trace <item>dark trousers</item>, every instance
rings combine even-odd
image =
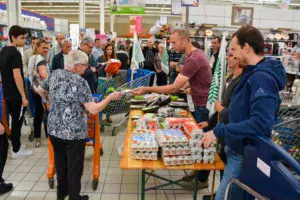
[[[55,168],[56,168],[58,186],[57,189],[57,197],[63,197],[69,194],[69,200],[80,200],[81,181],[82,173],[83,175],[84,160],[85,144],[85,140],[64,140],[57,138],[53,136],[49,136],[54,149]]]
[[[157,86],[163,86],[167,85],[167,77],[166,73],[162,72],[158,73],[156,73],[157,79],[156,84],[157,82]]]
[[[34,137],[36,138],[40,138],[41,136],[41,130],[43,118],[44,113],[44,109],[42,103],[42,98],[37,93],[33,92],[32,91],[33,97],[33,99],[35,103],[35,109],[34,126]],[[47,124],[44,124],[44,128],[46,136],[47,138]]]
[[[8,140],[6,133],[2,134],[4,135],[0,135],[0,180],[2,180],[3,173],[5,165],[7,159],[8,149],[9,145]]]
[[[155,75],[154,75],[150,77],[149,85],[150,87],[153,86],[155,77]]]
[[[21,130],[24,118],[24,116],[26,108],[23,108],[22,105],[22,101],[7,101],[7,106],[12,119],[11,132],[11,138],[13,150],[15,153],[18,152],[21,146],[21,139],[20,141],[21,135]]]

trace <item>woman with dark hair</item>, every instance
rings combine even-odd
[[[111,61],[111,59],[116,59],[116,55],[114,49],[114,45],[112,44],[107,44],[105,48],[104,53],[100,58],[99,56],[98,63],[106,63]],[[105,77],[110,76],[112,75],[106,74],[104,70],[101,70],[99,74],[100,77]],[[111,119],[110,115],[108,115],[106,116],[106,120],[108,123],[112,123],[112,119]]]
[[[39,39],[36,43],[33,50],[32,55],[30,58],[28,66],[28,72],[30,81],[32,88],[36,87],[41,84],[41,81],[46,79],[48,76],[48,68],[46,59],[48,54],[49,49],[49,45],[47,41],[43,39]],[[42,99],[39,94],[34,91],[34,89],[32,89],[33,98],[35,103],[35,107],[34,128],[34,136],[36,140],[36,147],[40,147],[41,137],[41,128],[44,111],[44,109],[42,103]],[[47,138],[47,126],[48,125],[44,124],[44,128],[46,136]]]
[[[114,48],[115,47],[111,44],[107,44],[105,47],[104,54],[100,57],[99,58],[97,62],[100,63],[105,63],[111,61],[111,59],[117,59]],[[107,76],[105,72],[102,70],[99,74],[100,77],[105,77]]]

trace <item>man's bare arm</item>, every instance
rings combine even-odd
[[[173,93],[177,92],[180,88],[184,87],[184,86],[187,82],[188,84],[189,78],[180,74],[179,74],[176,79],[174,83],[171,85],[162,86],[156,87],[146,87],[145,90],[146,94],[148,92],[163,93],[170,94],[168,93]]]

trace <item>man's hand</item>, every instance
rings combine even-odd
[[[28,103],[27,99],[25,98],[27,97],[23,97],[22,100],[22,107],[27,107]]]
[[[120,99],[122,95],[122,93],[120,92],[115,92],[111,93],[108,97],[109,97],[111,101],[120,100]]]
[[[209,148],[210,144],[215,141],[217,140],[217,139],[214,134],[213,131],[208,131],[210,132],[206,132],[201,140],[200,139],[199,147],[203,146],[201,145],[203,144],[205,148]]]
[[[135,95],[144,95],[142,94],[146,93],[146,88],[144,87],[139,87],[139,88],[132,90],[132,94]]]
[[[175,67],[176,69],[177,63],[178,62],[175,62],[171,61],[170,63],[170,67],[174,69]]]
[[[95,67],[91,67],[90,69],[94,72],[96,72],[97,71]]]
[[[198,123],[199,127],[202,129],[203,129],[209,126],[208,122],[205,121],[203,122]]]
[[[215,104],[215,109],[219,114],[224,108],[221,103],[220,101],[216,101]]]
[[[160,70],[156,69],[157,74],[158,73],[162,72],[162,70]]]
[[[0,124],[0,135],[3,135],[5,133],[5,129],[3,125],[2,124],[1,122]]]

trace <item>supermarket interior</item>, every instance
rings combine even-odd
[[[300,200],[300,0],[0,0],[0,200],[193,200]]]

